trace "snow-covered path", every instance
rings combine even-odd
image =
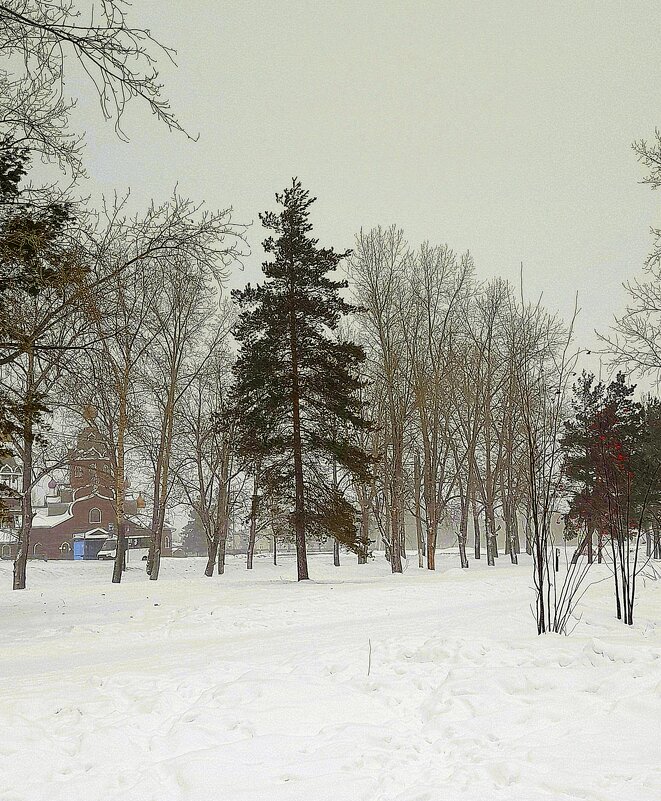
[[[149,583],[140,568],[133,566],[120,586],[110,585],[110,565],[102,563],[29,563],[29,589],[12,593],[9,562],[0,562],[0,800],[9,801],[406,801],[524,801],[578,799],[593,801],[657,801],[661,796],[661,626],[661,584],[641,586],[636,626],[630,631],[614,620],[608,580],[592,587],[582,606],[583,616],[571,637],[536,637],[531,611],[530,568],[500,559],[495,570],[473,562],[469,571],[454,569],[455,558],[441,558],[449,566],[434,575],[411,566],[403,576],[391,576],[383,558],[359,567],[348,556],[339,570],[320,555],[311,559],[313,582],[296,584],[292,559],[277,567],[259,558],[251,574],[240,560],[230,559],[225,577],[203,578],[203,560],[165,560],[159,582]]]

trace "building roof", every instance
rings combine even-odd
[[[63,513],[58,515],[48,515],[48,509],[44,507],[37,507],[32,523],[32,528],[49,528],[54,527],[74,517],[71,513],[70,509]]]
[[[88,459],[92,458],[97,459],[109,459],[109,449],[95,422],[95,417],[87,418],[87,425],[82,428],[77,435],[76,442],[76,447],[70,451],[70,457],[75,460]]]
[[[107,530],[101,527],[95,527],[95,528],[82,532],[75,532],[73,535],[73,539],[107,539],[112,535]]]

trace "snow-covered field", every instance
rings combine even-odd
[[[259,558],[252,573],[230,558],[225,577],[202,577],[203,559],[165,560],[158,583],[148,583],[141,569],[133,566],[120,586],[110,585],[111,565],[103,563],[29,563],[29,589],[11,592],[11,563],[0,562],[0,800],[5,801],[403,801],[526,801],[572,799],[608,801],[658,801],[661,797],[661,627],[661,582],[641,585],[636,628],[629,630],[614,619],[610,581],[593,585],[581,606],[583,615],[571,637],[535,636],[529,565],[512,566],[503,556],[494,570],[472,561],[468,572],[455,569],[456,557],[441,557],[443,569],[434,575],[410,565],[404,576],[391,576],[382,557],[363,567],[346,556],[340,569],[326,555],[311,557],[312,582],[297,584],[291,557],[277,567]]]

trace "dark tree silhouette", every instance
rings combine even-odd
[[[331,248],[320,248],[310,233],[309,209],[314,200],[295,178],[290,187],[275,197],[283,210],[260,215],[263,226],[274,233],[262,243],[270,259],[263,263],[265,283],[233,293],[241,311],[235,334],[242,347],[235,368],[239,450],[254,463],[261,462],[262,484],[280,508],[289,506],[295,538],[299,581],[308,578],[306,536],[333,536],[356,553],[360,547],[354,506],[332,480],[333,464],[353,475],[367,475],[370,460],[351,435],[352,430],[369,428],[363,416],[358,367],[365,357],[361,347],[339,337],[338,329],[342,316],[359,311],[340,297],[347,284],[328,277],[348,253],[337,253]]]

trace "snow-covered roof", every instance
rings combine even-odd
[[[72,518],[73,515],[71,514],[70,509],[63,513],[58,515],[48,515],[48,509],[41,507],[36,510],[32,525],[33,528],[49,528],[54,527]]]
[[[109,495],[104,495],[98,490],[104,488],[100,488],[91,492],[88,491],[88,494],[79,497],[75,494],[79,491],[84,490],[90,490],[86,487],[81,487],[74,490],[74,504],[83,501],[91,499],[100,499],[104,500],[113,501],[113,497]]]
[[[110,537],[110,533],[105,529],[100,527],[97,527],[84,532],[78,532],[73,534],[73,539],[106,539]]]

